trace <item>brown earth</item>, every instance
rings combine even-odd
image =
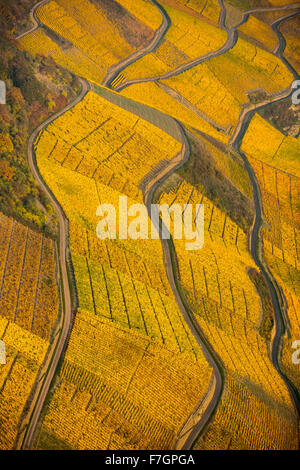
[[[132,15],[122,6],[116,0],[91,0],[97,7],[101,9],[103,13],[112,24],[117,27],[121,36],[133,47],[140,48],[146,45],[151,39],[153,37],[154,31],[146,25],[142,23]]]

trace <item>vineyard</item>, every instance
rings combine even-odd
[[[300,147],[299,139],[290,136],[286,136],[272,126],[261,117],[259,115],[255,115],[245,135],[243,142],[242,149],[246,154],[255,159],[279,169],[297,176],[299,177],[300,173],[299,157]],[[257,136],[264,136],[264,138],[260,138]],[[268,136],[267,141],[265,136]],[[271,181],[274,182],[273,178]]]
[[[292,361],[295,341],[300,339],[300,223],[299,112],[288,93],[299,71],[299,7],[284,0],[153,0],[50,0],[33,4],[26,0],[0,4],[0,11],[9,23],[5,29],[0,17],[1,42],[12,44],[6,56],[0,50],[1,78],[7,86],[6,104],[0,104],[0,159],[0,218],[0,339],[6,362],[0,365],[0,449],[71,450],[296,450],[299,446],[299,412],[300,366]],[[1,204],[25,167],[24,186],[12,193],[12,206],[41,213],[45,221],[37,232]],[[179,222],[172,209],[180,207],[183,221],[187,215],[196,239],[197,219],[204,205],[204,242],[200,249],[187,250],[187,242],[193,243],[184,227],[183,237],[177,237]],[[150,206],[152,202],[169,207],[171,241],[152,236],[154,228]],[[29,180],[34,194],[52,217],[44,215],[44,208],[36,208],[24,189]],[[106,223],[106,239],[99,229],[110,209],[114,210],[115,228]],[[47,217],[57,221],[57,231],[47,239]],[[46,90],[57,90],[54,101]],[[29,113],[22,113],[25,102]],[[192,215],[186,208],[193,204]]]
[[[48,341],[51,339],[55,323],[58,315],[59,303],[55,277],[55,259],[53,242],[12,219],[0,213],[1,231],[1,294],[0,307],[1,315],[22,328]]]
[[[242,385],[240,381],[234,374],[230,374],[227,381],[224,396],[216,415],[213,423],[206,434],[196,445],[196,449],[224,450],[233,449],[231,450],[248,449],[253,450],[257,449],[270,450],[280,449],[297,448],[294,427],[287,416],[286,410],[282,409],[279,414],[275,413],[269,404],[258,398],[254,391]]]
[[[93,4],[85,0],[72,0],[72,2],[58,1],[51,1],[39,8],[37,14],[40,21],[46,26],[76,47],[102,70],[104,76],[106,70],[116,62],[129,54],[132,50],[128,44],[123,40],[114,26],[109,23],[101,11],[96,8]]]
[[[153,3],[148,0],[132,0],[130,3],[126,0],[119,0],[118,3],[128,10],[131,14],[138,18],[141,22],[147,24],[151,29],[156,30],[160,25],[162,21],[162,15],[158,10]]]
[[[79,309],[85,316],[84,323],[78,312],[63,366],[58,387],[54,395],[53,402],[46,415],[40,437],[42,443],[54,436],[73,448],[106,448],[112,446],[115,439],[121,439],[117,432],[124,421],[131,431],[124,445],[131,446],[136,438],[135,448],[144,448],[146,440],[150,447],[164,448],[170,446],[184,421],[197,402],[197,397],[204,395],[208,386],[211,371],[195,339],[186,326],[176,303],[165,273],[160,240],[99,240],[96,235],[96,210],[99,203],[108,202],[118,204],[119,195],[128,195],[130,201],[143,201],[139,183],[149,171],[163,160],[172,159],[180,150],[180,144],[155,126],[90,92],[83,101],[48,126],[39,136],[35,145],[37,161],[47,183],[60,202],[69,220],[70,244]],[[89,423],[93,408],[86,405],[95,401],[100,413],[106,410],[107,419],[103,423],[104,440],[93,432],[77,430],[73,442],[68,440],[70,434],[66,426],[59,427],[59,417],[62,407],[70,420],[70,426],[82,416],[80,423]],[[187,404],[184,400],[184,387],[176,391],[172,376],[168,376],[161,362],[165,354],[172,359],[164,359],[174,364],[174,374],[186,374],[190,363],[192,377],[189,390],[194,398]],[[161,391],[156,399],[151,399],[152,411],[147,409],[146,401],[138,402],[138,391],[145,387],[145,397],[151,393],[150,377],[156,376],[155,388],[161,382]],[[108,342],[112,364],[101,364],[108,359],[103,339],[114,338],[113,351]],[[172,391],[180,402],[177,415],[174,410],[177,406],[170,395]],[[116,401],[114,405],[106,395],[107,386]],[[70,394],[77,396],[71,411],[69,407]],[[184,371],[179,368],[181,354],[184,359]],[[131,409],[136,409],[136,414],[123,416]],[[94,441],[81,440],[83,433]],[[142,429],[144,433],[134,439],[134,434]],[[97,330],[98,339],[89,324],[93,324]],[[116,341],[118,331],[123,331],[121,339]],[[138,356],[134,362],[133,352],[136,348]],[[153,365],[147,366],[153,354]],[[99,349],[95,354],[95,344],[99,344]],[[122,356],[130,353],[130,360]],[[172,409],[166,410],[167,402]],[[138,345],[130,347],[132,341]],[[90,365],[87,358],[91,354]]]
[[[123,74],[123,81],[133,79],[149,77],[162,75],[170,70],[174,69],[182,64],[221,47],[226,42],[226,32],[211,24],[198,18],[193,17],[183,12],[164,4],[164,8],[170,19],[171,25],[166,34],[164,41],[156,51],[145,56],[128,67]]]
[[[263,47],[266,47],[269,52],[273,52],[277,45],[278,40],[276,35],[270,26],[254,17],[255,16],[251,16],[246,23],[239,27],[239,32],[242,32],[244,34],[251,40],[259,41]]]
[[[217,139],[223,143],[228,143],[228,136],[225,132],[220,130],[218,126],[214,126],[208,122],[205,113],[200,114],[198,110],[193,109],[186,106],[172,97],[163,90],[158,82],[147,82],[133,85],[122,90],[122,94],[128,98],[137,100],[142,103],[150,105],[163,112],[179,120],[189,127],[194,128]]]
[[[287,331],[283,339],[282,360],[284,368],[299,387],[299,366],[291,364],[290,356],[293,342],[298,339],[300,331],[299,319],[297,313],[299,309],[299,274],[300,264],[299,255],[300,222],[298,209],[299,203],[299,176],[285,172],[279,169],[283,164],[299,175],[298,169],[293,164],[295,160],[290,163],[288,159],[289,154],[287,152],[280,154],[285,156],[286,160],[282,158],[275,161],[271,160],[272,166],[266,162],[265,154],[261,152],[259,160],[253,156],[250,160],[260,185],[263,208],[267,225],[263,232],[264,256],[272,272],[283,291],[287,304]],[[297,143],[297,139],[286,137],[276,131],[281,139],[279,145],[283,146],[285,141]],[[270,145],[267,149],[269,155],[274,152]],[[276,132],[269,125],[268,132]],[[249,154],[258,156],[258,152],[253,151]],[[248,147],[247,141],[245,146],[249,152]],[[273,142],[270,138],[268,142]],[[250,128],[250,132],[254,131]]]
[[[45,442],[52,435],[74,449],[127,449],[152,448],[161,449],[168,448],[172,445],[178,426],[183,423],[187,413],[192,410],[197,402],[198,396],[204,394],[210,373],[204,361],[196,362],[183,355],[178,355],[156,342],[139,333],[134,333],[118,325],[80,310],[77,314],[71,338],[58,383],[55,389],[54,395],[43,423],[40,440]],[[202,381],[198,381],[201,370]]]
[[[197,15],[201,15],[204,19],[209,21],[216,25],[218,25],[219,18],[220,14],[220,6],[217,0],[188,0],[190,1],[184,0],[178,0],[176,3],[182,6],[188,7],[184,11],[191,13],[196,13],[195,17],[200,17]],[[172,0],[162,0],[163,5],[172,5]],[[176,5],[177,9],[179,7]]]
[[[234,378],[234,382],[225,382],[228,389],[223,396],[221,405],[216,417],[204,438],[198,441],[196,448],[213,449],[271,449],[284,448],[288,445],[295,449],[296,439],[291,441],[291,436],[296,436],[297,424],[288,392],[284,383],[272,368],[269,358],[267,341],[260,335],[261,309],[260,299],[248,275],[250,267],[256,268],[249,254],[247,237],[237,224],[233,223],[227,215],[221,211],[193,186],[183,180],[177,187],[161,195],[160,202],[165,202],[171,205],[185,201],[204,204],[205,212],[205,224],[204,246],[200,251],[186,252],[184,248],[184,240],[174,240],[178,267],[177,275],[181,285],[186,293],[186,299],[204,333],[221,358],[228,373]],[[258,414],[268,423],[268,427],[260,426],[260,433],[254,431],[257,413],[253,409],[259,410]],[[239,409],[245,399],[252,412]],[[270,430],[272,426],[276,431],[276,437]],[[229,419],[228,410],[231,414]]]
[[[283,35],[286,42],[286,47],[284,53],[285,56],[295,69],[295,70],[299,70],[300,60],[297,31],[299,27],[299,17],[297,16],[291,18],[281,25],[280,26],[280,31]]]
[[[139,83],[124,89],[120,92],[130,98],[138,99],[144,103],[156,107],[162,111],[179,118],[188,124],[224,142],[228,139],[227,135],[231,133],[237,124],[243,106],[249,102],[251,94],[262,93],[273,94],[290,84],[293,76],[287,71],[279,60],[268,52],[253,45],[240,38],[234,48],[223,54],[204,63],[195,66],[173,77],[161,80],[155,83]],[[287,142],[287,150],[293,159],[297,146],[292,142]],[[151,64],[150,56],[146,55],[143,59],[144,63],[140,70],[146,70]],[[139,60],[123,72],[123,83],[128,77],[128,72],[131,67],[139,68]],[[159,84],[169,87],[169,91],[157,89]],[[158,72],[154,66],[152,76],[158,76],[163,72]],[[140,78],[136,69],[132,78]],[[173,97],[177,95],[181,96],[178,100]],[[250,135],[249,140],[254,144]],[[185,102],[181,101],[183,96]]]
[[[227,52],[180,74],[161,81],[177,91],[195,107],[217,123],[221,128],[236,127],[242,106],[249,101],[248,93],[260,91],[270,94],[275,93],[289,86],[293,79],[292,75],[275,56],[239,38],[235,46]]]
[[[113,65],[129,55],[136,49],[134,45],[124,39],[122,31],[118,31],[118,23],[109,20],[105,12],[101,7],[87,0],[56,0],[52,0],[37,9],[38,20],[47,28],[40,28],[21,39],[22,46],[31,53],[52,57],[57,63],[67,68],[72,72],[93,82],[100,84],[104,78],[108,69]],[[152,27],[157,25],[158,17],[157,9],[153,6],[154,14],[154,23],[148,24],[146,28],[147,34],[153,34]],[[146,7],[141,4],[141,12]],[[145,19],[143,14],[141,20]]]
[[[0,257],[1,288],[0,305],[0,337],[6,344],[6,366],[1,365],[0,376],[0,418],[1,426],[0,449],[11,449],[22,429],[22,420],[26,414],[27,400],[36,381],[39,370],[45,359],[46,354],[53,337],[54,328],[58,318],[59,310],[59,304],[55,273],[55,261],[53,241],[19,223],[15,220],[0,213],[1,234]]]
[[[97,83],[101,83],[103,76],[103,70],[94,62],[81,51],[79,49],[72,45],[67,49],[63,51],[56,42],[49,37],[43,30],[38,29],[21,39],[21,43],[25,50],[29,51],[32,54],[38,54],[44,56],[50,56],[60,65],[70,70],[73,73],[85,77],[91,81]]]

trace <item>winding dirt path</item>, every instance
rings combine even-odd
[[[232,48],[236,44],[237,38],[237,33],[235,28],[227,29],[224,23],[225,13],[220,16],[221,20],[221,27],[227,31],[227,38],[225,43],[218,49],[207,53],[197,58],[187,62],[179,66],[175,69],[161,75],[143,78],[137,79],[128,80],[115,87],[115,90],[119,92],[128,87],[135,84],[154,81],[166,79],[170,78],[186,71],[195,66],[200,64],[205,61],[216,57],[223,54]],[[218,1],[223,5],[223,0]]]
[[[30,11],[30,18],[33,24],[33,27],[30,29],[17,36],[18,37],[14,38],[18,40],[21,39],[25,36],[33,32],[37,29],[39,28],[39,21],[37,17],[36,16],[36,10],[41,6],[49,2],[51,0],[43,0],[34,5]]]
[[[281,59],[284,64],[293,75],[295,79],[295,80],[299,79],[299,75],[298,73],[286,58],[285,59],[284,53],[286,46],[286,41],[283,35],[279,29],[279,27],[282,22],[294,17],[300,15],[300,10],[291,14],[290,14],[278,19],[271,24],[271,26],[278,38],[278,46],[274,52],[277,57]]]
[[[67,228],[66,219],[60,206],[42,179],[36,166],[33,144],[39,132],[55,119],[81,101],[89,89],[88,83],[81,79],[82,91],[73,103],[54,115],[39,126],[30,137],[28,144],[28,157],[31,170],[40,187],[48,194],[56,211],[59,222],[60,244],[59,256],[65,308],[61,332],[51,351],[51,364],[46,372],[39,394],[35,399],[35,404],[23,443],[23,448],[27,449],[32,446],[34,434],[40,415],[46,397],[69,332],[71,317],[71,300],[66,261],[66,252]],[[178,305],[186,322],[213,369],[214,374],[209,393],[205,399],[201,401],[187,421],[178,435],[175,444],[175,449],[189,449],[204,427],[212,417],[221,395],[223,387],[222,372],[222,367],[217,355],[212,349],[202,333],[200,327],[185,307],[177,288],[173,268],[171,251],[167,240],[161,240],[165,256],[165,268]],[[245,163],[252,184],[255,207],[255,220],[252,228],[250,240],[250,249],[254,260],[264,275],[269,286],[276,318],[276,333],[274,337],[272,348],[272,360],[276,369],[286,382],[299,413],[299,403],[291,385],[282,374],[278,365],[278,347],[282,333],[282,328],[279,292],[278,288],[260,257],[256,248],[262,221],[262,207],[259,192],[259,187],[252,168],[246,158],[240,150],[240,145],[248,124],[256,110],[271,103],[267,101],[258,105],[253,109],[244,109],[231,141],[232,146],[239,152]],[[128,81],[116,88],[119,92],[125,87],[135,83],[158,80],[171,77],[205,61],[222,54],[234,46],[237,40],[237,28],[248,19],[250,13],[271,9],[258,9],[245,12],[242,22],[230,29],[225,27],[226,15],[223,0],[219,0],[221,7],[220,23],[227,32],[227,41],[219,50],[211,52],[159,77]],[[149,210],[154,193],[160,184],[176,170],[186,162],[189,157],[189,145],[184,131],[179,123],[183,144],[181,153],[174,158],[169,166],[161,171],[146,187],[144,193],[145,204]],[[169,26],[167,19],[163,14],[164,19],[150,44],[145,48],[130,56],[111,68],[105,79],[105,83],[108,87],[116,76],[129,65],[155,48],[163,38]],[[32,14],[34,25],[32,29],[18,36],[19,39],[33,31],[39,26],[35,18],[35,12],[37,8],[49,0],[44,0],[35,5]],[[289,89],[273,97],[273,103],[290,95]],[[300,3],[281,7],[273,8],[272,10],[286,10],[299,7]],[[153,1],[159,6],[158,2]]]
[[[85,81],[80,79],[82,89],[78,97],[64,108],[50,117],[38,126],[31,135],[28,142],[28,160],[31,171],[40,188],[47,194],[51,201],[57,215],[59,223],[59,263],[62,288],[63,304],[63,314],[60,334],[51,346],[49,354],[50,358],[50,362],[46,370],[40,373],[40,377],[44,376],[42,384],[38,391],[38,395],[33,398],[33,411],[30,418],[22,444],[22,449],[28,449],[32,448],[33,440],[37,424],[56,369],[65,345],[69,332],[72,316],[72,311],[71,298],[66,257],[68,232],[67,224],[67,220],[60,205],[44,181],[38,170],[35,156],[34,143],[40,131],[46,128],[49,124],[81,101],[89,90],[91,86]]]
[[[284,304],[281,295],[279,287],[263,259],[260,234],[263,210],[259,186],[253,170],[248,160],[241,150],[241,143],[250,122],[256,111],[272,103],[283,100],[290,96],[293,90],[291,86],[288,88],[270,96],[258,104],[247,104],[240,113],[239,121],[229,142],[240,155],[243,160],[252,185],[255,215],[249,238],[249,251],[267,283],[271,297],[275,318],[275,332],[272,339],[272,347],[271,354],[272,362],[276,370],[285,382],[298,414],[300,414],[299,392],[281,370],[278,361],[279,347],[284,328],[282,309]],[[167,240],[161,240],[165,257],[165,267],[171,287],[178,305],[186,322],[213,369],[215,379],[211,385],[211,389],[206,397],[198,405],[183,427],[176,440],[175,449],[187,449],[191,448],[195,440],[211,418],[221,396],[223,385],[221,370],[225,372],[217,355],[212,349],[191,313],[186,310],[181,297],[178,291],[173,270],[170,246]],[[153,195],[155,191],[163,181],[187,161],[189,157],[188,144],[183,128],[181,127],[183,146],[180,162],[169,167],[149,183],[144,194],[144,199],[150,217],[150,207]],[[275,54],[287,65],[283,56],[284,48],[282,35],[278,31],[279,24],[289,18],[299,14],[299,11],[282,17],[274,22],[274,31],[278,32],[279,46]],[[243,21],[230,31],[235,34],[238,27],[249,18],[250,13],[258,11],[256,9],[244,13]],[[274,11],[300,7],[300,3],[280,8],[274,8]],[[226,20],[226,14],[221,19],[223,24]],[[262,11],[271,11],[268,9],[258,9]],[[208,54],[205,60],[209,59]]]
[[[169,282],[173,292],[176,301],[186,323],[202,350],[213,371],[212,378],[206,395],[198,404],[178,434],[175,441],[174,449],[190,449],[193,443],[205,425],[207,424],[215,410],[222,393],[223,387],[222,372],[221,374],[222,367],[216,353],[205,338],[205,336],[192,313],[187,310],[182,299],[177,287],[173,265],[171,251],[169,241],[161,238],[164,256],[164,263]],[[143,192],[144,202],[150,218],[154,215],[154,221],[158,215],[151,207],[154,194],[162,182],[166,179],[187,162],[190,156],[190,146],[183,127],[179,122],[174,120],[177,124],[181,138],[182,144],[181,152],[173,158],[168,166],[161,171],[148,183]],[[167,228],[163,227],[166,232],[168,232]]]
[[[127,67],[155,49],[160,43],[164,38],[171,24],[170,18],[164,8],[155,0],[151,0],[152,2],[158,9],[162,15],[163,20],[160,26],[156,31],[152,39],[149,44],[137,51],[132,54],[118,63],[109,68],[107,74],[102,83],[103,86],[110,87],[112,83],[119,74]]]
[[[259,185],[255,173],[246,156],[241,150],[242,140],[253,117],[257,111],[273,103],[281,101],[291,96],[294,91],[291,84],[290,87],[260,103],[256,105],[250,105],[244,108],[239,118],[239,122],[232,137],[230,142],[233,147],[239,154],[243,160],[251,182],[255,209],[255,216],[253,224],[251,228],[249,242],[249,250],[253,259],[263,275],[267,284],[271,298],[275,319],[275,331],[272,337],[271,344],[271,358],[274,367],[285,383],[288,389],[298,415],[298,421],[300,417],[300,395],[297,389],[287,376],[283,373],[279,364],[279,352],[281,340],[286,328],[285,321],[287,314],[285,311],[285,303],[282,297],[281,290],[265,261],[263,255],[261,232],[263,221],[263,205]],[[300,10],[296,12],[285,16],[278,19],[271,25],[278,38],[278,46],[275,53],[281,59],[284,64],[293,74],[295,79],[299,79],[299,75],[284,56],[284,52],[286,44],[285,40],[278,28],[280,24],[290,18],[300,14]]]
[[[224,0],[218,0],[220,5],[221,11],[219,19],[219,26],[227,32],[227,38],[225,43],[218,49],[207,53],[197,58],[187,62],[168,72],[157,76],[127,80],[116,86],[114,89],[119,92],[128,87],[135,84],[155,81],[167,79],[178,75],[202,63],[219,56],[225,53],[234,47],[238,38],[238,28],[248,20],[250,14],[274,11],[286,11],[292,9],[300,9],[300,3],[295,3],[279,7],[265,8],[258,8],[245,11],[243,14],[242,20],[236,25],[230,28],[226,27],[226,10],[224,4]]]
[[[254,261],[264,277],[268,287],[272,302],[273,309],[275,317],[275,332],[272,338],[271,355],[273,365],[284,381],[287,387],[298,414],[300,417],[300,405],[299,394],[296,388],[281,370],[278,359],[280,342],[285,330],[283,310],[284,308],[284,302],[278,285],[263,258],[263,252],[261,244],[261,231],[263,220],[263,207],[259,184],[256,177],[255,173],[246,156],[241,150],[242,139],[255,112],[271,103],[278,102],[290,96],[292,92],[291,89],[268,103],[261,104],[250,110],[244,112],[238,127],[239,129],[236,133],[232,143],[233,148],[237,151],[243,160],[245,168],[249,176],[251,182],[255,209],[255,215],[254,222],[251,228],[249,243],[249,250]]]

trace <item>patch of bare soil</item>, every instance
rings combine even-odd
[[[178,2],[175,0],[162,0],[162,5],[166,5],[171,7],[188,14],[192,16],[208,23],[218,27],[218,25],[214,22],[200,13],[194,10],[187,5],[183,5],[183,4]]]
[[[258,113],[272,125],[286,136],[291,135],[289,136],[298,137],[300,130],[300,111],[299,107],[292,104],[290,96],[289,98],[279,102],[271,104],[268,106],[258,111]]]
[[[41,27],[50,39],[54,41],[62,50],[66,50],[71,48],[74,45],[72,43],[54,31],[49,28],[45,25],[41,25],[43,26]]]
[[[117,27],[121,36],[125,39],[128,44],[137,49],[145,46],[151,39],[153,37],[154,31],[146,25],[142,23],[132,15],[122,6],[116,0],[91,0],[103,13],[112,24]]]

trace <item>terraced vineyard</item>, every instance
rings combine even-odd
[[[163,161],[167,162],[181,150],[179,142],[140,118],[106,101],[91,91],[83,101],[46,128],[39,136],[35,145],[37,161],[45,180],[60,202],[69,221],[70,245],[79,309],[60,377],[62,381],[54,395],[58,401],[47,413],[42,428],[41,441],[60,436],[61,445],[83,449],[90,445],[94,448],[112,448],[114,436],[119,439],[118,430],[125,418],[132,430],[125,440],[124,445],[135,448],[152,447],[167,448],[173,443],[176,433],[207,388],[211,372],[197,343],[183,322],[165,273],[159,240],[99,240],[93,228],[97,225],[96,210],[99,203],[118,201],[119,195],[125,194],[132,200],[143,201],[139,183],[149,171]],[[96,401],[99,411],[103,408],[114,417],[112,422],[108,419],[106,437],[95,434],[91,441],[80,439],[80,428],[70,443],[71,427],[59,427],[59,411],[68,398],[71,384],[83,394],[73,409],[75,423],[86,411],[84,421],[90,422],[94,407],[86,407],[85,400]],[[174,390],[173,375],[165,377],[164,356],[174,363],[174,376],[183,377],[190,389]],[[152,412],[147,404],[150,378],[156,376],[154,388],[161,382],[161,389]],[[147,393],[137,408],[137,418],[124,415],[126,409],[136,406],[138,390],[142,390],[145,380]],[[181,402],[176,417],[172,408],[167,410],[168,395],[174,393]],[[185,366],[177,369],[176,359],[182,356]],[[99,359],[99,365],[94,364],[95,344],[100,345],[96,355]],[[93,329],[86,335],[91,321],[98,332],[96,338]],[[147,368],[147,362],[152,356],[153,348],[153,366]],[[155,414],[158,426],[151,429]],[[112,363],[106,363],[109,349]],[[101,393],[111,389],[107,398]],[[103,343],[104,338],[109,341],[106,349]],[[135,349],[137,356],[134,361],[132,356]],[[90,354],[90,366],[85,362]],[[136,427],[139,422],[143,423],[140,429]],[[201,373],[201,383],[196,379]],[[111,394],[115,399],[111,405]],[[84,203],[89,200],[89,207]]]
[[[240,38],[234,47],[226,53],[169,78],[163,79],[162,84],[169,87],[187,100],[191,108],[202,113],[208,122],[212,119],[217,127],[229,131],[237,125],[242,106],[249,100],[247,94],[254,90],[260,89],[270,94],[275,93],[289,85],[293,79],[292,75],[276,57],[265,51],[256,47]],[[151,104],[149,95],[144,91],[144,102]],[[159,78],[164,78],[163,74],[157,73],[151,73]],[[137,89],[146,85],[134,85]],[[122,93],[128,96],[126,89]]]
[[[268,154],[273,154],[270,164],[266,163],[265,154],[261,151],[259,160],[255,159],[256,152],[252,150],[250,160],[260,185],[265,216],[268,225],[263,232],[264,255],[269,267],[281,286],[287,303],[285,308],[289,323],[289,327],[283,341],[282,361],[284,368],[299,388],[299,365],[292,367],[289,356],[293,343],[299,336],[299,319],[297,314],[299,301],[299,218],[298,210],[299,192],[299,177],[297,154],[298,140],[291,137],[286,137],[281,135],[277,152],[271,149],[271,145],[265,148]],[[283,166],[291,172],[286,172],[279,168]],[[270,126],[267,132],[276,132]],[[284,160],[279,154],[286,156]],[[270,143],[274,139],[269,139]]]
[[[74,73],[84,77],[96,83],[101,83],[105,76],[107,69],[120,60],[133,52],[140,43],[136,44],[129,43],[123,38],[124,30],[119,31],[118,25],[113,19],[109,20],[105,11],[87,0],[72,0],[72,2],[62,0],[51,1],[40,6],[37,10],[37,18],[45,28],[39,28],[21,39],[22,45],[33,54],[51,55],[57,63],[68,68]],[[141,25],[145,36],[153,35],[153,29],[147,25]]]
[[[122,81],[130,80],[162,75],[188,61],[205,54],[222,46],[226,39],[226,32],[206,21],[198,21],[192,16],[182,11],[173,8],[162,2],[163,6],[170,20],[171,24],[161,45],[152,53],[145,56],[127,68],[123,75]]]
[[[111,322],[80,310],[77,315],[68,349],[60,375],[59,384],[56,388],[49,409],[44,419],[39,444],[50,442],[52,434],[58,439],[59,448],[67,445],[76,449],[113,449],[168,448],[172,445],[179,424],[182,423],[204,391],[203,386],[198,380],[200,372],[203,383],[208,382],[210,374],[203,360],[196,362],[182,354],[181,355],[139,333],[134,333]],[[95,351],[95,343],[99,347]]]
[[[0,395],[1,399],[0,410],[1,434],[0,445],[1,449],[11,449],[22,432],[23,422],[28,412],[30,404],[30,397],[34,388],[41,367],[45,360],[47,352],[54,339],[55,327],[58,321],[59,311],[59,303],[56,279],[55,257],[53,241],[19,223],[15,220],[0,213],[1,235],[1,290],[0,313],[0,337],[6,344],[6,365],[1,365],[0,386]]]
[[[205,243],[201,250],[193,252],[186,252],[183,240],[174,240],[180,283],[187,295],[186,300],[205,334],[221,358],[228,373],[225,383],[225,392],[216,416],[206,436],[197,443],[196,448],[215,449],[259,449],[284,448],[297,446],[297,421],[294,415],[292,403],[284,383],[272,369],[268,353],[268,345],[264,337],[260,334],[261,310],[260,300],[256,290],[248,275],[249,270],[256,268],[248,253],[247,239],[243,230],[221,211],[193,186],[183,181],[180,185],[166,194],[162,194],[160,201],[172,204],[181,203],[187,200],[191,203],[203,203],[205,208]],[[260,434],[255,432],[258,416],[263,421],[259,424]],[[276,430],[276,439],[274,432],[270,433],[270,427]]]
[[[300,339],[299,300],[299,109],[291,100],[293,81],[299,78],[298,38],[295,34],[299,18],[300,6],[283,0],[263,2],[228,0],[46,0],[30,4],[29,18],[18,29],[5,30],[5,41],[11,41],[39,67],[34,78],[52,87],[44,67],[59,68],[65,78],[76,84],[78,95],[42,123],[28,137],[28,163],[36,182],[36,192],[46,193],[59,222],[59,237],[54,241],[0,212],[0,337],[6,346],[6,363],[0,366],[0,449],[93,450],[193,449],[198,450],[296,450],[299,446],[299,365],[292,361],[295,341]],[[22,71],[14,69],[12,84],[8,83],[8,107],[0,104],[0,127],[4,137],[0,143],[0,153],[9,154],[18,144],[13,127],[22,125],[21,95],[33,90],[18,88]],[[204,244],[199,250],[186,250],[187,234],[179,238],[173,210],[178,206],[184,219],[189,203],[199,209],[189,219],[196,235],[197,216],[204,205]],[[170,220],[170,239],[166,240],[155,230],[151,202],[166,205]],[[103,203],[116,209],[116,230],[107,224],[105,237],[100,235],[99,218],[104,218]],[[131,238],[120,222],[134,224],[136,236]],[[132,204],[144,204],[136,221]],[[8,110],[18,109],[16,122],[10,122]],[[32,115],[39,109],[38,98],[30,104]],[[0,178],[14,177],[1,165]],[[24,208],[32,202],[23,196]],[[2,67],[12,67],[8,59]]]

